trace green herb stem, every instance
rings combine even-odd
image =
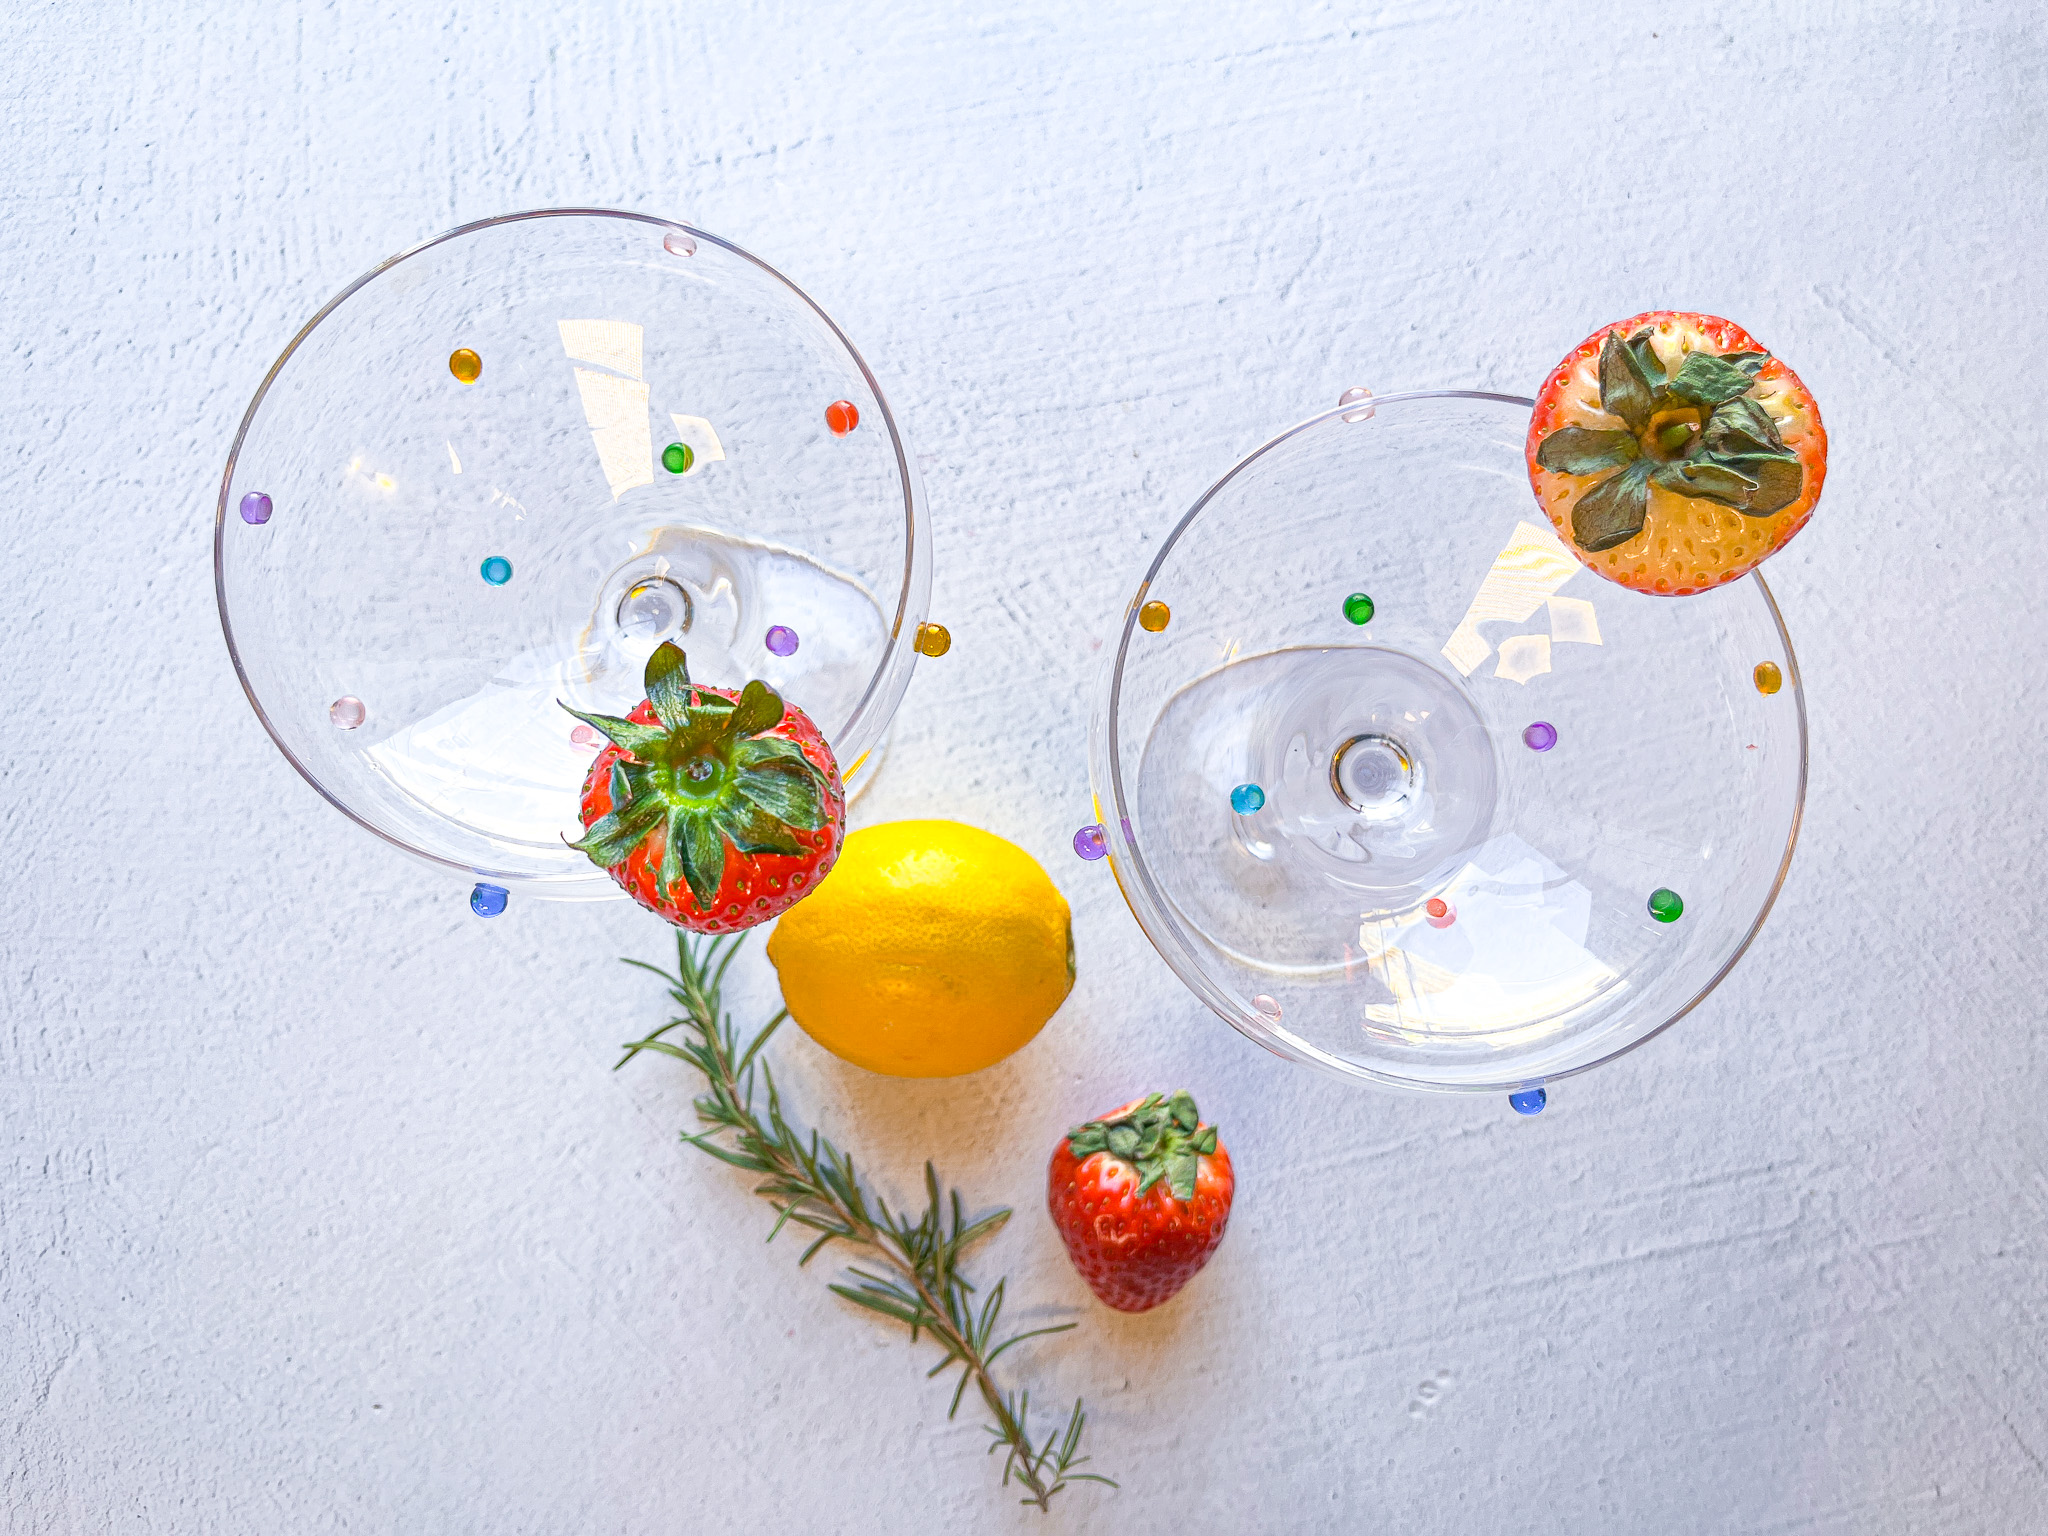
[[[835,1239],[863,1251],[871,1267],[848,1266],[849,1282],[828,1287],[851,1303],[907,1326],[913,1342],[926,1333],[945,1353],[928,1375],[961,1367],[948,1417],[955,1415],[971,1383],[992,1417],[990,1451],[1004,1449],[1003,1485],[1016,1478],[1025,1491],[1024,1504],[1047,1510],[1054,1495],[1076,1480],[1118,1486],[1107,1477],[1076,1470],[1090,1459],[1078,1454],[1087,1415],[1078,1399],[1064,1425],[1035,1445],[1029,1426],[1029,1393],[1001,1389],[990,1370],[1000,1356],[1026,1339],[1067,1331],[1072,1323],[1027,1330],[996,1341],[1007,1283],[1001,1280],[981,1298],[960,1265],[967,1247],[1000,1228],[1012,1214],[1006,1207],[968,1223],[958,1190],[943,1195],[932,1163],[925,1164],[926,1210],[915,1220],[896,1214],[858,1180],[853,1159],[815,1131],[805,1134],[788,1123],[762,1049],[788,1015],[783,1009],[743,1047],[721,1002],[722,981],[743,940],[736,935],[706,941],[678,931],[678,973],[628,960],[664,978],[682,1013],[660,1029],[627,1046],[619,1066],[645,1050],[668,1055],[697,1069],[708,1088],[694,1103],[705,1130],[682,1140],[723,1162],[761,1176],[754,1189],[779,1211],[769,1241],[791,1224],[817,1234],[798,1261],[802,1266]],[[765,1106],[755,1108],[757,1085]]]

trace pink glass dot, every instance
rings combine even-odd
[[[1278,1022],[1282,1015],[1281,1004],[1270,995],[1260,994],[1252,1000],[1254,1008],[1258,1013],[1269,1020]]]
[[[769,652],[779,657],[786,657],[795,653],[799,645],[799,637],[795,631],[785,626],[777,625],[767,629],[764,643]]]
[[[1107,852],[1104,831],[1100,824],[1090,824],[1076,831],[1072,840],[1075,853],[1085,861],[1100,860]]]
[[[1533,751],[1542,752],[1550,750],[1557,742],[1558,734],[1554,726],[1548,722],[1538,721],[1527,726],[1522,734],[1526,746]]]
[[[344,696],[332,702],[329,712],[331,722],[339,729],[352,730],[360,726],[366,718],[366,709],[361,700],[353,696]]]
[[[572,730],[570,738],[574,745],[587,748],[599,745],[603,738],[599,732],[587,724],[579,724]]]
[[[664,247],[670,254],[681,257],[693,256],[697,249],[695,241],[688,235],[680,231],[672,231],[664,239]]]

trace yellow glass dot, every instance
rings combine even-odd
[[[459,382],[467,385],[476,382],[481,372],[481,359],[475,351],[464,348],[453,352],[449,359],[449,370]]]
[[[1156,633],[1162,631],[1167,627],[1171,617],[1170,607],[1163,603],[1155,600],[1145,604],[1140,610],[1138,620],[1140,627],[1146,631]]]
[[[1756,688],[1763,695],[1772,695],[1778,692],[1782,686],[1783,680],[1782,673],[1777,665],[1766,660],[1755,667],[1753,676]]]
[[[949,630],[941,624],[927,622],[919,625],[914,638],[914,648],[919,654],[934,658],[944,656],[950,649],[952,642]]]

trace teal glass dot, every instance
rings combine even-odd
[[[1364,625],[1370,622],[1374,616],[1375,608],[1374,602],[1368,595],[1361,593],[1353,593],[1344,600],[1343,613],[1347,620],[1355,625]]]
[[[503,557],[494,555],[485,559],[480,565],[480,573],[485,581],[494,586],[503,586],[512,578],[513,570],[510,561]]]
[[[1660,887],[1651,893],[1647,904],[1650,915],[1658,921],[1666,923],[1674,922],[1682,915],[1684,908],[1682,900],[1677,893],[1667,888]]]
[[[1230,794],[1230,802],[1234,811],[1242,815],[1253,814],[1262,808],[1267,798],[1259,785],[1247,783],[1235,787]]]
[[[694,461],[694,453],[688,445],[678,442],[668,444],[662,453],[662,461],[664,468],[673,474],[680,475],[687,472]]]

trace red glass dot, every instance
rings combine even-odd
[[[1448,912],[1448,904],[1439,898],[1430,898],[1426,904],[1427,915],[1433,918],[1441,918]]]
[[[827,426],[836,436],[844,436],[852,432],[858,426],[860,414],[856,404],[846,400],[838,400],[828,406],[825,414]]]

